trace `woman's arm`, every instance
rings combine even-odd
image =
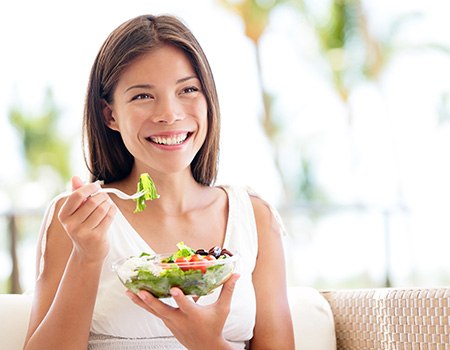
[[[90,195],[98,190],[98,185],[91,184],[84,186],[76,179],[74,187],[79,189],[72,193],[64,203],[58,203],[54,213],[60,212],[58,218],[54,216],[47,232],[44,269],[40,273],[36,282],[34,299],[24,349],[86,349],[101,269],[107,250],[106,232],[114,214],[114,210],[109,201],[109,196],[100,194],[90,197]],[[38,250],[38,264],[40,260],[40,250]]]
[[[284,253],[281,228],[271,211],[265,202],[258,198],[252,196],[252,201],[255,214],[256,222],[258,233],[258,255],[255,269],[253,275],[253,283],[255,288],[256,298],[256,323],[252,340],[250,345],[252,350],[273,349],[280,349],[287,350],[294,349],[294,339],[293,328],[287,296],[287,289]]]

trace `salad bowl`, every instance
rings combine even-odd
[[[123,285],[134,293],[145,290],[158,298],[164,298],[171,297],[170,291],[171,287],[179,287],[185,295],[194,296],[201,296],[209,294],[215,289],[223,284],[233,273],[239,256],[219,247],[214,247],[207,251],[199,248],[196,252],[181,242],[177,244],[178,251],[170,254],[153,254],[143,253],[139,256],[134,256],[120,259],[113,264],[113,268]]]

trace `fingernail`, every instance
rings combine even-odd
[[[170,292],[170,294],[174,297],[178,296],[180,294],[179,290],[175,289],[171,289]]]

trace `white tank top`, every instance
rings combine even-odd
[[[153,253],[152,249],[133,228],[119,210],[110,227],[109,235],[110,243],[110,251],[103,265],[91,328],[91,334],[104,335],[116,338],[146,338],[151,346],[151,338],[157,338],[159,343],[165,339],[171,343],[176,342],[171,332],[160,319],[134,304],[125,294],[126,289],[119,280],[112,268],[112,264],[120,258],[139,255],[143,251]],[[252,273],[255,266],[258,249],[258,243],[256,226],[252,203],[247,189],[234,187],[222,186],[228,195],[229,207],[229,212],[224,245],[230,252],[239,252],[239,259],[236,265],[236,272],[241,275],[235,287],[229,315],[225,324],[223,332],[225,339],[242,345],[242,350],[246,342],[252,338],[255,323],[256,307],[255,291],[252,282]],[[44,235],[42,243],[41,269],[44,263],[43,259],[46,239],[45,234],[54,210],[55,199],[47,213],[44,223]],[[220,287],[212,293],[199,299],[197,303],[203,305],[210,304],[217,300],[220,293]],[[172,298],[162,300],[171,305],[176,305]],[[99,341],[91,339],[93,344]],[[174,349],[178,347],[169,347]]]

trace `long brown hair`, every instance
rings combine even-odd
[[[83,126],[83,148],[85,161],[90,173],[91,181],[102,180],[108,183],[120,180],[126,177],[130,174],[134,159],[126,147],[119,132],[112,130],[107,126],[102,112],[104,101],[111,103],[119,78],[126,67],[139,56],[163,45],[172,45],[184,51],[190,61],[201,83],[203,92],[207,102],[207,112],[208,132],[204,143],[191,164],[191,170],[196,181],[201,184],[212,185],[216,179],[218,162],[220,125],[220,113],[216,88],[213,76],[207,59],[200,45],[192,33],[180,20],[173,16],[163,15],[159,16],[143,15],[129,20],[118,27],[111,33],[102,46],[95,60],[90,74],[85,103]]]

